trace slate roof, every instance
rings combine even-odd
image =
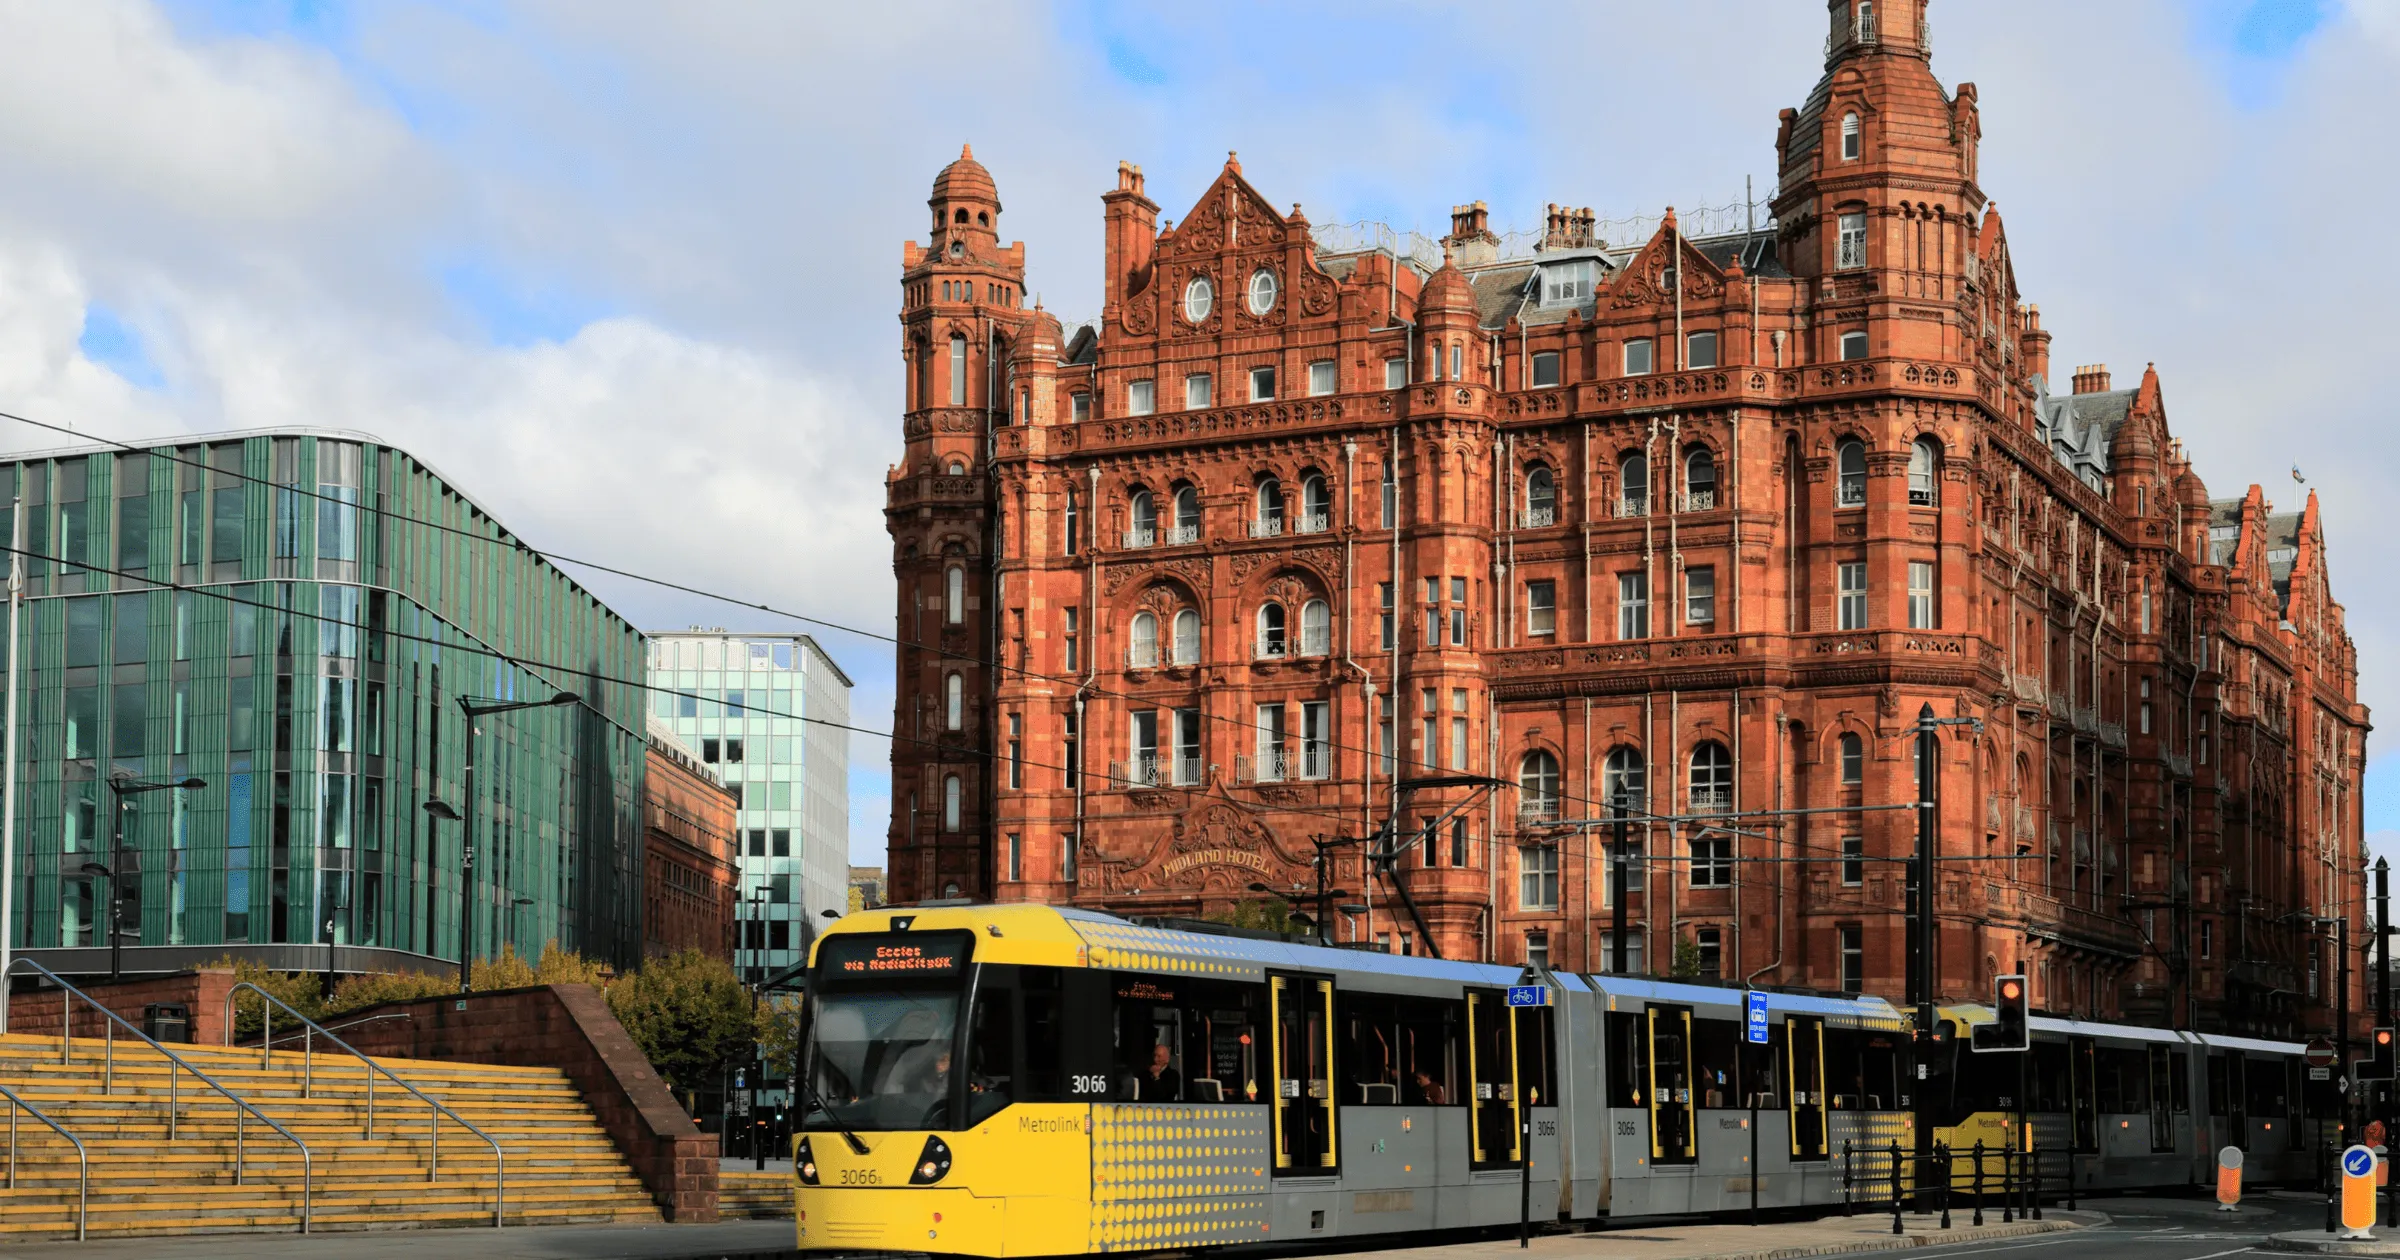
[[[2096,490],[2112,469],[2111,454],[2116,435],[2126,420],[2138,391],[2130,389],[2052,396],[2044,382],[2035,402],[2038,431],[2059,461]]]
[[[2291,588],[2291,577],[2296,564],[2302,518],[2301,513],[2271,513],[2265,518],[2263,543],[2266,553],[2270,580],[2276,590],[2278,611],[2288,610]],[[2209,523],[2211,530],[2227,527],[2238,527],[2242,522],[2243,499],[2218,499],[2209,502]],[[2218,563],[2230,563],[2232,557],[2230,545],[2220,557],[2213,546],[2211,559]]]

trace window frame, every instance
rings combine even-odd
[[[1184,378],[1185,388],[1184,410],[1189,411],[1207,410],[1213,407],[1213,373],[1208,372],[1186,373]]]
[[[1837,211],[1836,218],[1837,244],[1835,265],[1837,270],[1858,270],[1868,266],[1867,212],[1861,209]]]
[[[1641,570],[1629,570],[1618,573],[1618,640],[1623,641],[1638,641],[1650,637],[1647,573]]]
[[[1686,338],[1686,350],[1684,366],[1687,370],[1710,370],[1720,366],[1720,336],[1716,329],[1687,332]],[[1704,343],[1707,348],[1707,362],[1701,362],[1697,351]]]
[[[1187,324],[1199,325],[1208,320],[1214,312],[1215,295],[1213,280],[1206,272],[1192,276],[1185,286],[1181,304]]]
[[[1273,365],[1251,367],[1248,371],[1249,391],[1249,402],[1275,401],[1277,382],[1276,378],[1277,370]]]
[[[1556,634],[1556,583],[1554,579],[1531,579],[1526,582],[1527,633],[1529,637],[1550,637]]]
[[[1130,380],[1127,384],[1127,414],[1133,416],[1156,414],[1156,382],[1154,376]]]
[[[1839,362],[1861,362],[1870,356],[1871,349],[1867,332],[1860,329],[1844,330],[1839,334],[1838,349]]]
[[[1712,625],[1716,620],[1715,607],[1714,565],[1686,566],[1684,572],[1685,602],[1685,625]]]
[[[1529,388],[1554,388],[1563,385],[1562,354],[1557,351],[1538,351],[1531,354],[1528,374]]]
[[[1308,365],[1308,395],[1312,397],[1328,396],[1338,392],[1338,361],[1333,359],[1312,360]]]
[[[1867,563],[1863,561],[1837,561],[1837,629],[1847,632],[1863,631],[1869,628]]]
[[[1653,375],[1656,370],[1655,345],[1654,338],[1630,338],[1622,344],[1620,358],[1623,376],[1632,377]],[[1637,346],[1640,352],[1641,365],[1638,369],[1634,366]]]

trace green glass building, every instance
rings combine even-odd
[[[640,633],[570,578],[528,550],[454,484],[410,455],[359,433],[265,429],[151,445],[139,453],[92,447],[16,456],[5,474],[25,509],[20,677],[13,945],[65,974],[106,972],[111,879],[120,887],[125,971],[168,971],[234,953],[301,970],[445,969],[459,957],[463,906],[480,957],[509,942],[530,953],[550,939],[626,969],[641,958],[644,653]],[[465,797],[465,731],[458,697],[543,701],[564,690],[583,702],[479,717],[474,802]],[[472,886],[462,879],[462,824],[426,812],[428,800],[445,802],[476,829]],[[196,778],[206,787],[127,793],[111,788]]]

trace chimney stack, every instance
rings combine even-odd
[[[2072,378],[2072,394],[2079,394],[2107,392],[2111,386],[2110,372],[2104,363],[2077,367]]]
[[[1471,268],[1488,264],[1497,260],[1499,240],[1488,226],[1489,215],[1487,202],[1479,201],[1454,206],[1451,213],[1451,233],[1441,243],[1451,251],[1454,260],[1461,268]]]

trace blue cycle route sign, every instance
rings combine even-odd
[[[1751,991],[1746,993],[1746,1035],[1749,1042],[1755,1044],[1766,1044],[1770,1041],[1767,1004],[1767,995],[1761,992]]]
[[[1508,987],[1505,1004],[1509,1007],[1545,1007],[1549,1005],[1548,987],[1544,985],[1520,985]]]
[[[2368,1177],[2374,1173],[2375,1157],[2372,1151],[2362,1146],[2352,1146],[2343,1153],[2342,1163],[2345,1174],[2352,1177]]]

